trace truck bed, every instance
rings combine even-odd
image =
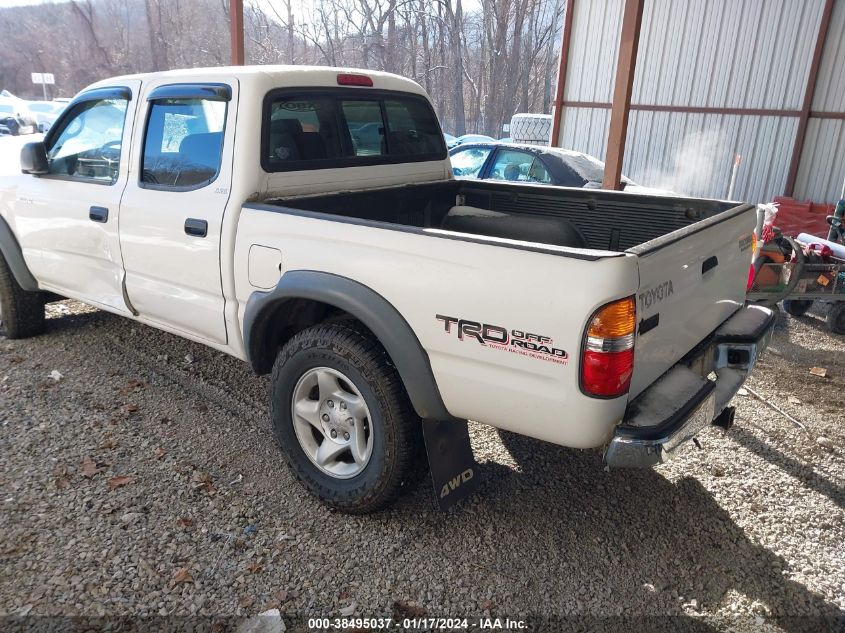
[[[736,203],[714,200],[639,195],[604,191],[496,182],[448,181],[368,190],[261,200],[263,204],[294,210],[323,213],[360,220],[428,229],[436,229],[559,246],[619,252],[643,247],[665,236],[738,207]]]
[[[754,205],[713,200],[650,196],[615,192],[495,182],[453,181],[323,195],[269,199],[255,208],[369,226],[416,232],[586,260],[636,256],[638,270],[636,359],[630,396],[640,393],[743,305],[754,221]]]

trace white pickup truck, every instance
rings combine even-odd
[[[78,94],[42,141],[23,146],[20,172],[0,179],[0,304],[5,335],[13,339],[45,331],[44,303],[66,296],[210,346],[249,362],[258,374],[272,373],[271,419],[287,462],[308,489],[337,510],[362,513],[383,507],[419,472],[426,446],[440,504],[447,504],[477,481],[466,432],[466,419],[574,448],[602,448],[609,467],[649,467],[667,458],[678,445],[712,423],[730,425],[733,410],[727,406],[768,341],[773,322],[771,311],[744,305],[756,215],[753,205],[502,182],[454,181],[439,123],[423,90],[412,81],[384,73],[309,67],[248,67],[188,70],[120,77],[96,83]]]

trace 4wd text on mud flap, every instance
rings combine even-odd
[[[553,338],[520,330],[453,317],[436,314],[436,319],[444,323],[444,331],[451,335],[454,325],[458,340],[463,341],[468,338],[475,340],[482,345],[496,349],[504,350],[544,360],[565,364],[569,361],[567,351],[553,346]]]
[[[462,484],[470,480],[474,477],[474,472],[471,468],[467,468],[462,473],[448,481],[441,489],[440,496],[441,499],[447,496]]]

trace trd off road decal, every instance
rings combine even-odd
[[[504,328],[500,326],[437,314],[435,318],[444,324],[444,330],[446,334],[455,333],[460,341],[473,340],[487,347],[564,365],[568,363],[568,355],[566,351],[553,346],[553,340],[549,337],[531,333],[521,330]]]

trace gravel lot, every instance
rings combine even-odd
[[[473,440],[484,483],[479,494],[449,513],[438,513],[428,482],[383,514],[357,518],[331,513],[302,491],[283,465],[269,427],[266,379],[253,376],[246,364],[187,341],[69,301],[48,306],[48,335],[24,341],[0,340],[0,613],[69,616],[246,615],[277,607],[285,615],[341,616],[579,616],[583,630],[622,626],[619,614],[631,617],[624,629],[658,630],[660,622],[698,630],[841,630],[845,599],[845,339],[827,334],[819,318],[784,319],[748,386],[806,424],[808,433],[749,395],[738,399],[738,421],[733,431],[708,430],[683,458],[653,471],[605,473],[598,455],[525,440],[513,452],[531,457],[518,463],[488,427],[472,425]],[[826,379],[808,372],[813,365],[827,368]]]

